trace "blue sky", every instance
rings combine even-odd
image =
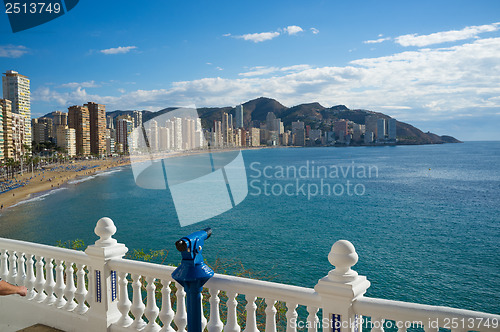
[[[379,111],[415,125],[425,131],[452,135],[464,140],[500,140],[500,5],[499,1],[256,1],[81,1],[73,10],[50,22],[22,32],[12,33],[5,13],[0,13],[0,70],[12,69],[30,77],[32,92],[32,115],[36,117],[55,110],[66,110],[68,106],[93,101],[106,104],[108,111],[119,109],[145,109],[153,111],[176,105],[219,106],[235,105],[260,96],[275,98],[286,106],[316,101],[325,106],[344,104],[349,107]]]

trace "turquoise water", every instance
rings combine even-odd
[[[356,246],[360,262],[353,268],[372,282],[368,296],[500,313],[500,142],[469,142],[462,144],[416,146],[328,148],[284,148],[243,151],[249,181],[253,181],[246,199],[235,208],[205,222],[183,228],[179,226],[170,194],[165,190],[146,190],[135,186],[130,166],[77,183],[4,211],[0,218],[0,236],[53,245],[59,240],[83,239],[88,245],[96,240],[93,230],[98,219],[106,215],[113,219],[118,229],[115,238],[130,248],[170,249],[168,262],[177,262],[181,259],[174,246],[175,240],[188,233],[209,226],[213,227],[213,236],[205,243],[205,258],[212,263],[216,257],[240,260],[247,268],[275,275],[275,281],[311,287],[332,268],[327,259],[331,244],[340,239],[347,239]],[[350,181],[352,194],[308,196],[296,191],[291,195],[264,195],[264,179],[276,194],[289,183],[289,190],[298,185],[320,185],[322,181],[340,192],[341,187],[347,189],[346,180]],[[304,167],[309,162],[310,166],[327,166],[328,176],[302,178],[276,173],[281,166]],[[371,177],[356,173],[343,178],[341,173],[351,166],[357,170],[372,169]],[[340,172],[340,179],[329,176],[334,167]],[[270,178],[256,177],[265,167]],[[352,192],[353,185],[357,185],[357,194]]]

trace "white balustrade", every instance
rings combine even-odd
[[[15,283],[15,280],[17,276],[16,261],[17,261],[16,256],[16,251],[12,250],[10,250],[8,251],[9,259],[9,273],[7,279],[10,283]]]
[[[145,321],[142,318],[143,313],[144,315],[145,306],[142,301],[142,296],[141,289],[142,285],[141,280],[141,274],[133,274],[132,277],[133,299],[132,304],[131,311],[134,317],[134,320],[131,327],[137,330],[143,329],[146,325]]]
[[[35,298],[35,301],[40,302],[44,301],[46,297],[45,293],[44,292],[45,281],[44,270],[44,266],[43,257],[41,256],[35,256],[36,262],[36,275],[35,288],[37,292],[37,294]]]
[[[266,315],[266,331],[276,332],[276,315],[277,309],[276,311],[275,305],[276,301],[272,299],[268,298],[265,299],[266,307],[265,311]]]
[[[186,332],[187,320],[187,314],[186,310],[185,301],[186,294],[182,286],[176,282],[175,286],[177,289],[176,293],[177,299],[177,309],[176,313],[174,317],[174,322],[177,327],[177,332]]]
[[[297,330],[296,326],[297,325],[292,322],[296,322],[298,315],[297,311],[296,313],[297,304],[290,302],[289,301],[286,305],[287,307],[287,311],[286,315],[287,321],[286,331],[289,332],[296,332]]]
[[[101,218],[95,231],[100,238],[84,252],[0,238],[0,277],[4,280],[26,286],[28,290],[27,298],[15,297],[8,300],[27,306],[34,303],[30,310],[44,310],[44,315],[23,315],[24,319],[47,316],[50,322],[62,329],[79,332],[94,331],[123,332],[127,331],[186,332],[187,322],[186,295],[181,285],[173,282],[171,275],[175,267],[128,260],[122,258],[127,248],[111,237],[117,230],[109,218]],[[335,268],[319,281],[314,289],[224,275],[215,274],[205,285],[209,292],[210,316],[207,324],[205,316],[200,317],[209,332],[239,332],[238,311],[244,295],[246,302],[246,319],[244,332],[259,332],[258,325],[265,323],[265,332],[274,332],[285,324],[287,332],[303,331],[296,323],[300,322],[307,326],[307,332],[317,332],[319,325],[318,311],[322,311],[323,318],[333,317],[341,322],[352,321],[360,322],[361,317],[370,318],[374,324],[372,332],[384,332],[383,323],[391,321],[403,322],[403,326],[398,326],[398,332],[406,332],[406,328],[417,322],[423,322],[425,332],[435,332],[451,319],[461,322],[475,322],[473,327],[456,326],[451,332],[462,332],[473,330],[483,332],[498,331],[499,315],[490,314],[465,310],[370,298],[363,296],[369,285],[366,277],[358,275],[352,268],[358,260],[354,247],[348,241],[338,241],[332,247],[328,259]],[[286,322],[281,313],[277,322],[275,305],[279,300],[279,308],[286,305]],[[171,306],[171,284],[176,286],[176,307]],[[156,279],[161,283],[161,308],[157,307],[160,299],[156,291]],[[353,332],[358,326],[352,324],[347,327],[341,327],[340,332]],[[219,295],[223,291],[228,297],[227,302],[221,305]],[[146,282],[146,306],[143,302],[143,281]],[[4,310],[0,314],[0,320],[8,319]],[[228,313],[224,325],[220,312]],[[133,287],[128,288],[130,274]],[[260,299],[265,299],[265,306],[261,303]],[[326,332],[332,329],[322,329]]]
[[[52,305],[56,300],[56,298],[54,294],[54,288],[56,284],[54,280],[53,265],[52,263],[53,259],[51,258],[45,258],[45,262],[46,280],[44,288],[47,295],[46,300],[45,298],[44,303],[48,305]]]
[[[307,320],[308,332],[316,332],[318,329],[319,319],[317,315],[318,311],[318,308],[313,306],[308,306],[307,309],[308,315]]]
[[[71,262],[66,261],[66,287],[64,293],[67,302],[63,308],[67,311],[73,311],[76,307],[77,305],[75,301],[74,301],[76,289],[75,285],[74,274],[74,270],[73,263]]]
[[[66,304],[66,300],[64,298],[65,283],[64,282],[64,271],[63,260],[59,259],[57,260],[56,261],[56,282],[54,290],[55,294],[56,294],[57,298],[56,302],[54,304],[57,308],[61,308],[62,307]]]
[[[18,266],[17,276],[15,280],[15,283],[18,285],[25,285],[26,272],[25,269],[25,262],[24,253],[20,252],[17,256],[17,268]]]
[[[209,291],[210,297],[209,301],[210,305],[210,319],[208,323],[207,328],[208,332],[221,332],[224,326],[222,321],[220,318],[219,310],[219,306],[220,300],[218,295],[220,290],[214,288],[210,288]]]
[[[1,252],[0,261],[0,278],[3,280],[7,280],[8,274],[9,274],[8,265],[8,258],[7,251],[6,249],[2,249],[0,252]]]
[[[117,323],[118,326],[122,327],[126,327],[130,325],[133,321],[129,316],[129,311],[131,306],[131,302],[129,298],[128,289],[128,278],[127,280],[128,273],[124,272],[118,272],[118,283],[119,297],[119,301],[117,306],[121,314],[121,316]]]
[[[144,312],[145,316],[148,320],[148,323],[143,331],[150,332],[157,332],[162,328],[156,323],[156,319],[159,314],[159,310],[156,304],[156,296],[155,292],[156,288],[155,283],[154,285],[156,279],[152,277],[146,277],[147,288],[146,286],[147,294],[147,304]]]
[[[256,316],[257,305],[255,304],[256,298],[257,300],[256,296],[251,295],[247,295],[245,296],[247,301],[246,309],[247,313],[246,324],[244,332],[258,332],[257,321],[257,314]]]
[[[32,254],[28,254],[28,259],[26,262],[26,271],[27,275],[25,281],[25,285],[27,288],[27,299],[29,300],[33,299],[36,295],[36,293],[34,290],[35,281],[36,281],[34,270],[34,259],[33,261],[34,255]]]
[[[162,286],[162,304],[161,310],[159,314],[159,317],[163,324],[161,332],[172,332],[176,331],[172,328],[171,324],[174,318],[174,311],[172,310],[170,293],[171,295],[170,282],[171,281],[164,279],[161,280]]]
[[[227,291],[227,321],[225,326],[224,327],[224,331],[227,332],[239,332],[240,330],[240,326],[238,325],[237,316],[237,303],[236,296],[239,294],[235,292],[237,291]]]

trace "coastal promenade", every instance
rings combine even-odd
[[[100,218],[94,230],[99,239],[83,252],[20,241],[0,238],[0,278],[29,288],[26,298],[12,296],[0,298],[0,329],[5,332],[15,331],[38,323],[66,331],[151,331],[186,332],[187,316],[185,303],[186,293],[171,277],[175,267],[123,259],[128,249],[112,237],[118,231],[110,218]],[[327,259],[335,267],[325,266],[324,270],[327,275],[319,280],[314,288],[308,288],[219,274],[208,281],[204,289],[202,326],[210,332],[306,331],[343,332],[368,331],[378,332],[391,331],[406,332],[417,327],[417,331],[436,332],[443,328],[456,332],[474,331],[485,332],[499,331],[500,315],[467,310],[366,297],[370,284],[367,277],[359,275],[352,268],[359,260],[354,246],[348,241],[340,240],[333,243]]]

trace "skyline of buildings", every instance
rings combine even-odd
[[[309,146],[347,144],[396,144],[396,120],[392,118],[386,119],[376,115],[366,115],[364,126],[346,119],[328,120],[321,123],[321,128],[313,128],[300,120],[290,123],[290,130],[285,130],[285,123],[272,112],[268,112],[265,121],[249,121],[246,125],[244,118],[244,105],[238,105],[230,112],[222,112],[220,120],[214,120],[211,128],[203,128],[199,118],[173,118],[162,122],[152,119],[143,124],[143,112],[135,110],[128,114],[110,116],[106,114],[106,105],[90,101],[83,105],[75,105],[68,107],[68,112],[55,111],[46,116],[31,119],[30,105],[30,81],[28,77],[8,69],[2,78],[3,97],[0,101],[0,162],[9,159],[19,160],[22,156],[30,153],[32,144],[52,142],[70,156],[103,156],[118,153],[127,153],[130,146],[129,138],[134,128],[143,127],[149,139],[149,148],[154,151],[169,150],[178,151],[195,149],[267,146]]]

